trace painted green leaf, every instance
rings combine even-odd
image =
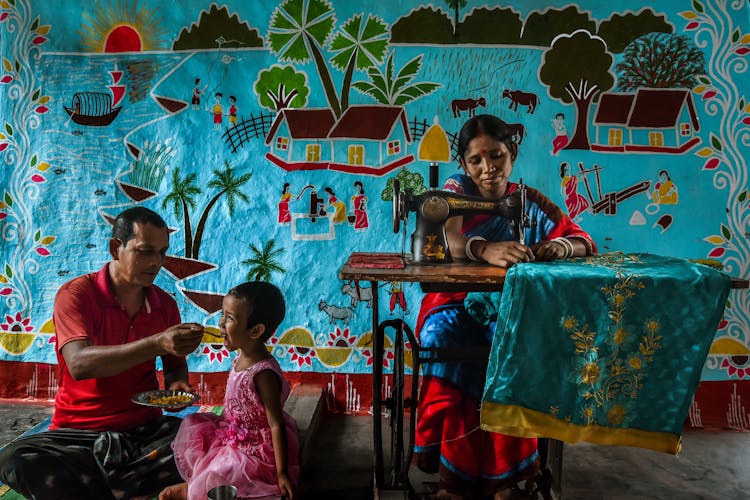
[[[39,17],[37,17],[33,22],[30,29],[32,30],[30,31],[35,31],[39,25]]]
[[[36,241],[38,242],[41,237],[41,231],[39,230],[37,230],[34,235],[34,241]]]
[[[8,278],[12,278],[13,277],[13,273],[11,268],[6,262],[5,269],[5,274]]]
[[[743,110],[745,106],[745,102],[744,98],[741,98],[738,103],[738,110]]]
[[[693,3],[692,3],[694,10],[700,13],[704,13],[704,9],[701,3],[696,0],[693,0]]]
[[[41,90],[39,89],[37,89],[32,96],[32,100],[35,101],[36,101],[39,96],[41,92]]]
[[[721,224],[721,230],[722,234],[728,242],[731,241],[731,233],[728,227],[723,224]]]
[[[747,191],[745,190],[739,195],[738,199],[739,203],[743,203],[747,198]]]
[[[8,123],[6,121],[5,128],[8,135],[8,136],[12,136],[13,134],[13,130],[12,126]]]
[[[735,43],[739,40],[740,36],[740,31],[738,27],[733,33],[732,37],[732,41]]]
[[[12,207],[13,205],[13,201],[10,195],[6,192],[4,195],[4,200],[7,206]]]
[[[704,76],[699,76],[698,79],[700,82],[706,85],[710,85],[711,82],[710,79]]]
[[[722,145],[720,140],[715,134],[711,133],[711,143],[714,149],[719,152],[722,151]]]
[[[33,155],[30,161],[30,166],[33,167],[36,165],[37,161],[37,155]]]

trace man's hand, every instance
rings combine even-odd
[[[196,323],[183,323],[171,327],[159,334],[159,345],[166,353],[178,356],[186,356],[196,349],[200,343],[204,332],[203,326]]]

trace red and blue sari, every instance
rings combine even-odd
[[[480,404],[485,382],[486,363],[476,362],[427,363],[422,366],[422,378],[417,417],[415,460],[418,466],[427,472],[439,472],[441,489],[470,498],[490,496],[523,480],[533,478],[539,471],[539,458],[536,438],[521,438],[485,431],[480,428]],[[494,321],[487,325],[478,322],[464,307],[465,293],[431,293],[424,297],[416,327],[422,347],[443,348],[472,345],[491,346],[494,329]],[[596,250],[590,236],[555,204],[537,190],[527,188],[527,212],[532,225],[525,230],[527,245],[557,237],[580,238],[592,253]],[[490,241],[507,241],[513,239],[510,221],[493,214],[464,216],[462,233],[467,236],[481,236]],[[443,190],[475,196],[480,195],[470,178],[462,173],[448,178]],[[518,184],[508,182],[506,193],[510,194],[518,189]]]

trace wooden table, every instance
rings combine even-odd
[[[371,282],[372,296],[373,374],[374,487],[377,499],[380,489],[408,490],[412,496],[414,492],[409,482],[408,473],[414,442],[417,391],[420,362],[461,360],[472,361],[488,357],[489,348],[468,348],[464,351],[441,352],[437,349],[425,349],[420,347],[409,327],[400,320],[379,321],[378,282],[418,282],[424,292],[455,292],[496,291],[502,288],[506,274],[506,269],[478,262],[458,261],[448,264],[412,264],[409,256],[404,257],[404,268],[382,268],[358,267],[350,262],[356,254],[352,254],[339,271],[339,278],[343,280]],[[385,331],[389,327],[396,328],[393,393],[392,397],[394,428],[394,460],[388,484],[384,477],[384,468],[381,415],[382,411],[383,360]],[[407,458],[402,463],[400,455],[403,451],[403,407],[404,403],[403,382],[403,338],[404,332],[411,342],[413,359],[410,439]],[[550,476],[551,490],[560,498],[562,463],[562,442],[551,439],[540,439],[540,453],[545,470]],[[732,288],[749,288],[749,280],[732,278]]]

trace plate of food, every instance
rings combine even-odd
[[[177,390],[154,390],[138,393],[132,399],[132,401],[141,405],[169,409],[181,408],[193,404],[198,401],[199,397],[197,394],[185,391]]]

